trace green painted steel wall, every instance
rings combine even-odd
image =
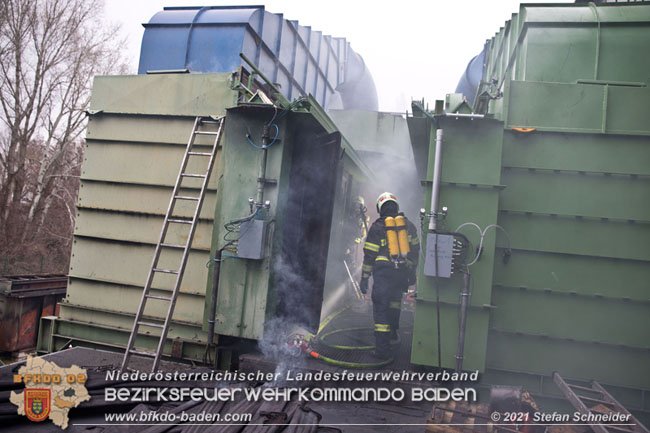
[[[479,325],[468,322],[470,340],[479,326],[488,340],[479,342],[487,351],[475,354],[476,360],[465,367],[483,369],[482,384],[523,385],[548,407],[558,407],[560,394],[550,378],[553,371],[578,381],[597,380],[647,423],[650,418],[650,230],[650,69],[650,6],[646,4],[524,5],[487,44],[486,66],[475,109],[492,118],[501,130],[499,168],[489,168],[499,179],[497,223],[507,230],[512,240],[512,256],[506,265],[500,258],[507,243],[499,236],[488,248],[494,256],[492,274],[484,284],[491,288],[472,289],[472,298],[488,296],[489,318]],[[440,119],[445,132],[443,158],[443,182],[449,169],[456,172],[457,185],[479,183],[475,178],[490,167],[485,160],[466,155],[461,168],[444,150],[474,141],[491,144],[491,130],[482,126],[460,144],[453,139],[464,125]],[[437,364],[435,352],[419,353],[416,344],[419,338],[427,338],[429,347],[435,346],[435,302],[428,308],[416,310],[413,362],[432,366]],[[411,118],[409,124],[415,157],[426,155],[431,122],[424,118]],[[444,337],[455,343],[458,302],[444,299],[452,310],[447,317],[443,306]],[[461,217],[470,222],[485,215],[487,207],[476,198],[466,195],[462,199],[474,201],[475,209]],[[456,205],[443,184],[440,206],[448,206],[451,219]],[[420,277],[418,295],[434,293],[433,281]],[[532,132],[520,132],[512,128],[531,128]],[[460,282],[451,291],[457,298]],[[432,148],[428,149],[430,172]],[[454,367],[449,356],[446,367]]]
[[[296,229],[285,225],[288,209],[290,177],[294,159],[293,152],[298,145],[306,147],[318,137],[338,130],[322,110],[312,101],[308,112],[292,112],[278,121],[280,139],[268,150],[266,178],[277,182],[266,186],[264,200],[270,200],[272,221],[268,227],[268,243],[264,260],[259,261],[225,258],[221,266],[218,291],[215,330],[218,334],[256,340],[262,339],[268,330],[264,325],[275,316],[278,299],[278,289],[275,285],[275,274],[289,272],[281,262],[283,231]],[[219,194],[216,206],[217,219],[212,237],[212,255],[226,243],[224,223],[246,216],[249,212],[247,197],[255,197],[261,152],[250,145],[245,138],[248,132],[253,137],[261,137],[263,125],[275,116],[274,109],[268,106],[264,108],[240,106],[229,110],[225,139],[228,144],[223,151],[223,174],[219,181],[219,191],[229,191],[229,194]],[[339,180],[335,187],[334,203],[322,202],[324,215],[327,206],[333,206],[332,228],[329,240],[328,256],[335,259],[343,250],[345,240],[341,239],[342,232],[336,229],[339,225],[346,203],[350,202],[350,191],[343,187],[341,179],[348,178],[357,183],[364,180],[369,172],[348,142],[343,137],[341,146],[345,151],[337,163],[330,168],[338,173]],[[326,283],[323,290],[326,298],[345,280],[338,262],[332,266],[324,260],[322,265],[327,267]],[[204,330],[208,324],[209,298],[212,292],[212,276],[210,273],[204,315]],[[304,250],[305,255],[315,254],[313,250]],[[308,200],[319,200],[318,196]],[[225,254],[234,254],[226,250]]]
[[[55,351],[72,344],[122,349],[127,341],[178,171],[196,116],[227,115],[221,144],[209,184],[169,332],[164,354],[179,354],[186,359],[202,361],[208,341],[207,324],[213,272],[205,265],[223,243],[224,223],[249,215],[248,197],[255,197],[261,152],[247,143],[246,133],[260,143],[263,125],[279,114],[271,105],[238,105],[238,92],[231,89],[231,74],[164,74],[96,78],[93,90],[78,203],[67,297],[61,305],[60,318],[45,321],[38,350]],[[299,111],[277,116],[279,139],[268,152],[266,178],[277,181],[266,185],[264,198],[272,203],[266,259],[258,261],[228,258],[222,264],[215,334],[250,339],[262,339],[267,320],[275,314],[275,290],[272,286],[275,260],[279,255],[292,161],[291,150],[297,137],[312,139],[336,131],[335,126],[314,100],[307,100]],[[341,172],[357,181],[368,178],[369,171],[344,138],[341,145],[346,151],[339,160]],[[152,294],[167,296],[173,287],[174,275],[156,274],[152,286]],[[157,345],[157,330],[140,329],[136,347],[152,349]],[[186,226],[171,225],[166,242],[180,244],[185,243],[188,233]],[[161,255],[160,268],[177,269],[181,254],[167,250]],[[167,303],[149,300],[145,316],[163,318],[167,310]],[[191,173],[205,172],[204,159],[191,158],[187,170]],[[188,178],[183,180],[183,190],[194,196],[201,180]],[[176,205],[176,216],[190,217],[195,208],[182,201]],[[213,137],[197,136],[195,145],[210,145]],[[337,188],[335,202],[345,201],[347,192]],[[228,359],[217,359],[226,368]],[[307,144],[299,141],[295,146]]]
[[[391,113],[356,110],[330,110],[328,113],[337,126],[358,152],[376,152],[411,161],[412,155],[407,126],[403,116]]]
[[[606,384],[650,390],[650,376],[646,367],[650,364],[650,295],[647,290],[650,273],[650,184],[650,138],[637,136],[583,135],[548,132],[521,133],[506,131],[504,135],[504,158],[502,181],[506,187],[501,194],[498,221],[511,235],[514,252],[508,265],[495,264],[493,304],[497,307],[492,314],[490,343],[488,366],[499,369],[532,372],[548,376],[555,369],[568,377],[585,380],[596,379]],[[516,345],[520,347],[545,347],[533,357],[509,357],[499,347]],[[581,159],[570,157],[582,147],[590,146]],[[600,361],[584,362],[589,353]],[[548,149],[557,149],[552,156]],[[563,143],[567,152],[559,148]]]
[[[440,204],[449,208],[444,231],[454,231],[463,223],[470,221],[483,227],[497,222],[503,130],[501,123],[493,120],[476,120],[447,118],[441,121],[439,126],[445,131],[443,150],[443,167],[441,181]],[[462,275],[458,274],[449,279],[428,277],[423,274],[424,265],[420,267],[411,361],[416,364],[437,366],[438,354],[436,292],[436,284],[440,292],[441,338],[442,367],[455,368],[458,331],[459,288],[462,283]],[[491,299],[495,236],[493,231],[486,236],[484,245],[486,249],[481,259],[471,270],[473,283],[467,322],[464,367],[469,370],[484,370],[486,353],[489,310]],[[435,128],[430,128],[427,183],[424,208],[429,209],[431,204],[431,182],[433,175],[433,160],[435,152]],[[467,227],[461,230],[477,246],[479,238],[476,230]],[[426,249],[426,235],[422,234],[423,245]]]
[[[467,328],[465,368],[484,371],[482,383],[525,385],[544,398],[557,398],[550,376],[554,370],[571,379],[583,381],[598,380],[633,410],[649,410],[650,320],[650,173],[650,138],[646,136],[552,132],[521,133],[505,129],[503,122],[492,120],[440,120],[445,133],[440,205],[449,207],[446,230],[453,231],[463,222],[472,221],[483,227],[496,222],[509,232],[513,254],[507,264],[502,261],[506,238],[488,231],[482,259],[470,268],[474,282]],[[420,273],[412,355],[413,364],[437,366],[436,281]],[[443,367],[454,368],[458,327],[458,295],[461,284],[460,275],[448,280],[440,280]],[[474,229],[463,229],[475,246],[479,243]],[[435,146],[431,143],[427,178],[431,180],[432,157]],[[430,206],[430,182],[424,204]]]
[[[229,74],[189,75],[190,74],[167,75],[97,77],[94,83],[78,203],[67,297],[61,305],[60,317],[49,329],[51,341],[38,343],[41,349],[56,350],[69,343],[119,348],[126,344],[176,177],[196,115],[224,115],[226,107],[235,104],[237,94],[228,87]],[[169,341],[180,343],[183,358],[199,360],[202,356],[208,335],[202,329],[202,313],[208,272],[205,265],[210,256],[217,184],[220,174],[220,152],[211,177],[169,334]],[[153,294],[167,295],[173,287],[173,279],[165,275],[154,280]],[[140,330],[139,347],[156,348],[156,330]],[[145,314],[155,317],[164,317],[167,305],[154,300],[149,302]],[[169,232],[171,243],[183,243],[187,236],[187,227],[172,226]],[[165,253],[161,265],[174,267],[181,256]],[[194,209],[184,201],[177,205],[178,214],[189,217]],[[194,178],[182,184],[191,190],[201,187]],[[189,171],[201,172],[200,162],[190,161]],[[209,144],[209,138],[201,136],[195,142]],[[167,343],[166,352],[171,353],[171,343]]]
[[[268,228],[267,243],[264,260],[244,260],[226,257],[221,265],[215,331],[220,334],[251,339],[263,338],[265,320],[275,311],[271,271],[277,251],[270,248],[275,245],[281,234],[282,201],[280,197],[286,188],[290,166],[291,132],[294,125],[283,120],[279,125],[279,136],[283,138],[268,150],[266,178],[277,180],[277,185],[266,185],[264,199],[271,202],[271,214],[277,218]],[[259,162],[262,152],[249,144],[245,137],[248,132],[259,145],[263,125],[275,114],[273,108],[255,109],[240,107],[229,110],[225,139],[229,145],[224,149],[222,163],[223,176],[219,179],[219,189],[231,193],[219,195],[216,210],[217,219],[212,236],[212,255],[226,243],[224,224],[249,215],[248,197],[255,197],[257,183]],[[208,290],[203,317],[206,330],[212,286],[212,276],[210,272]],[[225,250],[224,254],[235,254]]]
[[[647,72],[650,68],[650,59],[647,55],[647,34],[650,21],[650,10],[647,4],[598,4],[522,4],[519,11],[487,42],[488,52],[484,77],[489,79],[482,86],[493,87],[491,80],[495,77],[500,85],[506,78],[519,81],[556,83],[575,83],[579,80],[600,80],[605,81],[647,83],[649,78]]]

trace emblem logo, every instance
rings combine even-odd
[[[51,400],[51,389],[25,389],[24,393],[25,405],[25,416],[32,421],[39,422],[47,419],[50,412]]]

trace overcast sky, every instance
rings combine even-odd
[[[285,19],[298,20],[300,24],[336,37],[346,37],[353,49],[363,57],[374,78],[378,91],[380,111],[403,112],[409,109],[411,99],[424,99],[430,102],[444,98],[445,94],[453,92],[469,60],[480,52],[486,40],[494,35],[519,7],[520,0],[463,0],[431,1],[401,0],[391,2],[362,0],[260,0],[256,1],[152,0],[106,0],[106,12],[108,20],[120,22],[129,41],[127,49],[132,72],[136,74],[143,31],[142,23],[148,22],[153,15],[167,6],[243,5],[264,4],[268,12],[283,13]]]

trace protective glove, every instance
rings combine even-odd
[[[361,293],[365,295],[366,293],[367,295],[368,287],[368,279],[366,278],[362,278],[360,281],[359,286]]]

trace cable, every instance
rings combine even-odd
[[[277,106],[273,104],[275,110],[271,120],[265,125],[269,127],[273,125],[276,129],[276,134],[271,143],[265,146],[260,146],[256,144],[252,141],[250,137],[250,133],[246,133],[246,138],[249,144],[253,146],[254,148],[262,150],[267,149],[273,145],[276,142],[279,135],[279,126],[273,121],[279,120],[283,117],[290,112],[300,104],[307,100],[306,98],[300,97],[291,102],[288,107],[284,109],[278,114]]]
[[[508,241],[508,250],[511,250],[511,239],[507,231],[501,226],[497,224],[493,224],[489,225],[485,228],[484,233],[488,231],[487,230],[494,227],[495,229],[499,229],[503,232],[506,237]]]
[[[238,219],[232,220],[225,224],[224,225],[226,232],[224,235],[223,239],[230,244],[232,244],[236,242],[240,239],[243,234],[240,233],[235,239],[229,238],[228,236],[233,233],[237,232],[240,228],[241,224],[249,221],[255,218],[258,213],[259,209],[255,209],[257,210],[246,217]]]
[[[273,103],[274,113],[274,114],[270,121],[267,124],[267,126],[270,126],[272,124],[276,117],[278,112],[277,106],[274,104]]]
[[[273,123],[274,124],[269,125],[275,127],[276,131],[275,137],[273,139],[270,144],[269,144],[265,146],[260,146],[254,143],[250,138],[250,134],[248,133],[245,135],[247,140],[253,147],[257,149],[264,150],[270,148],[276,141],[279,135],[279,128],[277,124]]]
[[[480,226],[475,223],[471,222],[466,222],[462,224],[454,231],[458,232],[461,231],[459,230],[465,226],[470,225],[474,227],[478,230],[480,235],[483,233],[480,227]]]
[[[476,263],[480,257],[482,252],[484,239],[487,232],[490,228],[500,229],[506,236],[508,241],[507,254],[509,255],[512,249],[511,246],[511,239],[509,235],[505,229],[501,226],[497,224],[491,224],[487,226],[484,230],[481,230],[480,226],[472,222],[467,222],[460,225],[456,230],[457,233],[463,227],[467,225],[471,225],[479,230],[480,236],[480,240],[479,244],[475,258],[471,262],[467,264],[467,268],[468,267]]]
[[[269,126],[274,126],[276,130],[276,132],[275,136],[271,142],[271,143],[264,147],[266,149],[272,146],[276,141],[279,135],[279,128],[277,124],[274,123]]]
[[[250,138],[250,137],[247,133],[246,137],[248,141],[251,145],[257,149],[263,149],[266,147],[262,146],[259,146],[254,143],[253,142]]]

